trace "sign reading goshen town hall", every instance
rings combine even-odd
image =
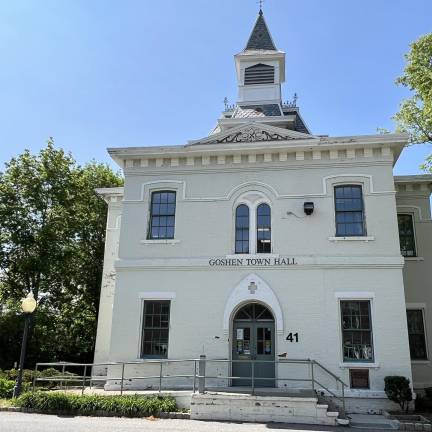
[[[288,257],[282,257],[260,258],[240,258],[209,258],[209,266],[283,266],[296,265],[297,263],[294,258]]]

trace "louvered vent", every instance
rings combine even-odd
[[[245,69],[245,85],[264,84],[274,84],[274,67],[260,63]]]

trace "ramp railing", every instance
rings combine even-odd
[[[302,390],[310,390],[314,393],[319,393],[329,395],[341,403],[341,408],[345,413],[345,389],[346,385],[342,379],[314,359],[241,360],[225,359],[213,359],[201,354],[200,358],[184,359],[146,359],[141,361],[93,363],[72,363],[66,362],[40,363],[36,364],[32,388],[33,392],[39,384],[49,383],[60,389],[80,389],[82,395],[87,387],[91,388],[100,383],[111,384],[112,388],[117,388],[121,395],[127,389],[136,390],[140,389],[161,391],[184,388],[203,393],[210,389],[236,392],[236,383],[241,382],[241,391],[254,395],[259,387],[273,387],[287,391],[291,389]],[[233,375],[232,371],[237,364],[250,365],[250,375]],[[274,364],[274,376],[261,376],[259,366],[263,364],[267,366]],[[51,374],[43,374],[42,369],[50,368]],[[299,383],[295,386],[286,385],[294,382]],[[101,375],[101,371],[106,371],[106,375]],[[143,385],[143,381],[150,384]],[[216,372],[211,370],[216,368]]]

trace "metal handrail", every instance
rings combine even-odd
[[[196,384],[198,379],[198,388],[201,393],[206,391],[205,379],[221,379],[225,380],[244,379],[251,381],[251,394],[255,394],[256,381],[271,381],[275,383],[285,381],[310,382],[312,391],[316,393],[316,384],[342,403],[343,412],[345,412],[345,391],[346,383],[316,360],[308,359],[278,359],[272,360],[240,359],[207,359],[204,355],[199,358],[185,359],[144,359],[146,360],[91,363],[53,362],[36,364],[33,382],[33,392],[38,381],[45,381],[60,382],[60,388],[67,382],[80,382],[83,395],[87,380],[91,389],[92,382],[105,381],[120,381],[120,394],[124,394],[124,380],[144,380],[151,379],[158,380],[158,391],[162,392],[162,381],[171,378],[186,378],[192,380],[192,391],[196,392]],[[310,377],[306,378],[299,377],[295,378],[259,377],[255,376],[255,367],[256,363],[285,364],[304,364],[309,366]],[[217,375],[206,375],[206,363],[227,363],[231,368],[234,363],[251,363],[251,376]],[[124,369],[129,365],[144,365],[146,364],[159,365],[159,374],[136,376],[127,376]],[[341,397],[317,380],[315,375],[314,366],[317,366],[335,381],[341,384],[342,390]],[[188,363],[193,363],[193,370],[191,374],[163,374],[163,366],[172,363]],[[105,377],[93,376],[92,372],[94,367],[121,366],[121,377]],[[38,368],[47,366],[63,368],[60,374],[52,377],[37,377]],[[65,375],[65,367],[79,367],[84,368],[83,375]],[[86,374],[90,368],[90,375]],[[197,365],[199,365],[199,369],[197,373]]]

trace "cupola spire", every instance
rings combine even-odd
[[[273,41],[270,33],[266,23],[264,17],[262,9],[260,4],[259,13],[253,29],[246,46],[244,51],[251,50],[267,50],[278,51]]]

